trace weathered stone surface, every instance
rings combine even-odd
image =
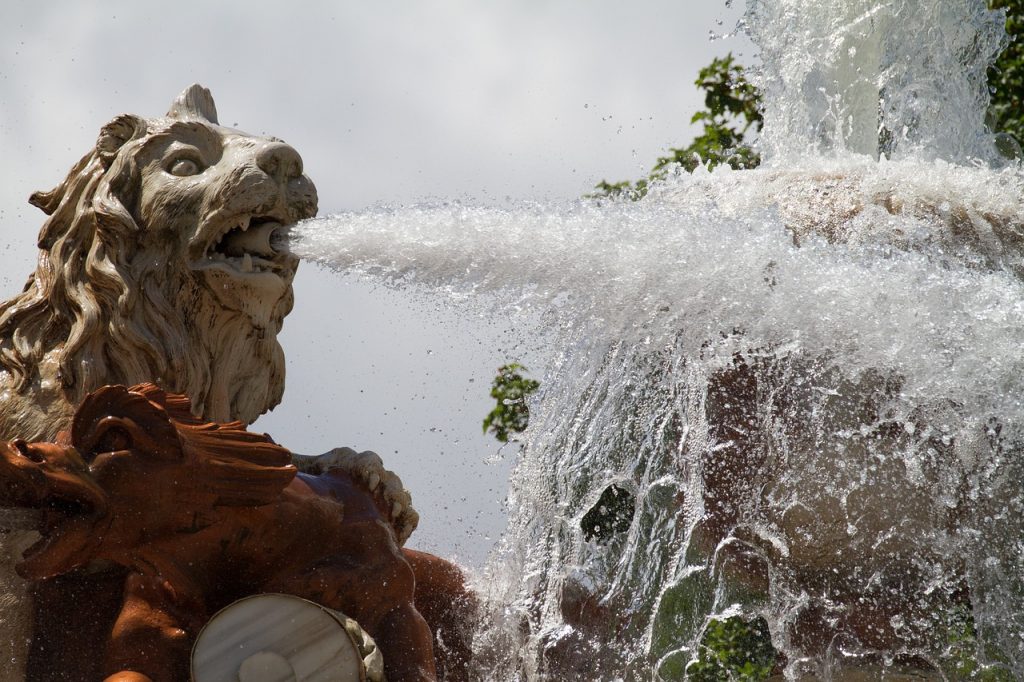
[[[17,440],[0,445],[0,505],[48,510],[41,541],[28,550],[16,569],[30,580],[48,580],[103,561],[124,569],[123,585],[89,594],[89,602],[112,601],[119,615],[103,641],[79,638],[50,659],[47,680],[70,679],[102,661],[99,674],[87,679],[134,674],[155,682],[176,682],[187,679],[192,640],[214,612],[225,603],[251,594],[278,593],[300,597],[350,615],[371,635],[383,654],[386,678],[394,682],[435,680],[431,631],[414,604],[415,572],[399,546],[399,528],[410,513],[408,492],[396,497],[388,484],[370,488],[359,474],[366,466],[333,467],[319,476],[297,474],[290,452],[265,436],[246,431],[239,423],[213,423],[195,418],[188,399],[147,384],[133,387],[106,386],[88,395],[65,433],[54,443]],[[383,472],[390,485],[402,486],[395,475]]]
[[[40,259],[23,292],[0,306],[0,438],[51,439],[68,424],[75,407],[86,393],[106,384],[153,381],[190,397],[198,413],[209,419],[252,421],[279,402],[284,388],[284,356],[276,337],[293,302],[292,283],[298,260],[288,254],[236,239],[236,232],[248,231],[269,242],[269,231],[316,214],[317,195],[296,151],[278,139],[254,136],[220,125],[208,90],[194,84],[178,97],[165,117],[118,116],[101,129],[97,142],[53,191],[35,193],[30,200],[49,216],[39,234]],[[28,635],[31,603],[11,567],[26,544],[26,534],[9,532],[0,537],[0,656],[8,679],[20,679]],[[24,519],[0,519],[0,524],[17,528]]]

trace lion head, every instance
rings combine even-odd
[[[53,191],[33,194],[30,201],[50,216],[40,232],[38,267],[21,294],[0,306],[0,364],[9,376],[6,383],[21,399],[60,405],[62,420],[53,421],[54,409],[44,406],[48,424],[65,425],[73,408],[87,392],[105,384],[151,381],[190,397],[197,411],[210,420],[250,422],[279,402],[284,386],[284,357],[276,337],[293,302],[292,283],[298,260],[270,243],[273,230],[316,215],[317,193],[294,149],[275,138],[256,137],[218,124],[214,102],[208,90],[195,84],[180,95],[164,118],[121,115],[102,128],[96,145]],[[28,434],[23,417],[9,413],[0,417],[22,421],[19,433]]]

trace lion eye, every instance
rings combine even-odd
[[[117,427],[112,427],[107,430],[99,439],[93,448],[96,453],[113,452],[129,449],[132,444],[132,439],[125,429]]]
[[[170,166],[168,170],[172,175],[183,177],[199,174],[201,171],[200,165],[194,160],[186,158],[181,158],[173,162]]]

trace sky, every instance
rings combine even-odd
[[[754,50],[741,38],[709,39],[734,27],[741,9],[719,1],[500,0],[244,2],[57,1],[8,3],[0,10],[0,296],[14,295],[34,266],[36,236],[44,216],[26,202],[31,191],[53,188],[94,142],[101,126],[119,113],[161,116],[179,92],[194,81],[212,89],[222,124],[284,139],[299,151],[320,195],[320,214],[443,198],[490,206],[513,200],[572,201],[599,181],[641,178],[658,155],[693,138],[689,119],[703,104],[693,82],[700,67],[731,50],[748,63]],[[482,319],[445,302],[398,292],[305,264],[295,280],[296,306],[280,336],[289,363],[283,403],[253,426],[296,452],[315,454],[341,445],[378,452],[410,489],[422,521],[409,544],[479,566],[504,526],[503,500],[517,451],[481,434],[480,422],[490,408],[487,391],[497,366],[521,358],[541,377],[546,353],[528,330],[509,329],[499,320]]]

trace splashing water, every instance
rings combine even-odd
[[[489,679],[680,679],[686,666],[701,656],[700,642],[712,618],[763,618],[787,677],[841,678],[844,671],[907,668],[955,678],[981,671],[1024,677],[1024,365],[1019,346],[1024,333],[1024,174],[1019,165],[993,169],[992,138],[983,127],[985,66],[1003,40],[999,16],[968,0],[867,2],[749,0],[747,27],[762,49],[761,85],[766,88],[766,166],[755,171],[702,170],[672,178],[637,203],[522,204],[506,210],[444,203],[354,212],[302,223],[289,234],[289,249],[306,259],[451,297],[544,327],[555,350],[509,494],[510,525],[481,583],[487,606],[476,640],[480,676]]]
[[[804,156],[850,151],[877,157],[881,151],[891,158],[942,159],[959,162],[994,159],[994,144],[983,128],[989,101],[985,71],[1006,44],[1005,14],[987,10],[984,2],[965,0],[748,0],[745,26],[759,48],[762,66],[754,71],[754,81],[763,91],[765,124],[762,145],[770,163],[786,163]]]

